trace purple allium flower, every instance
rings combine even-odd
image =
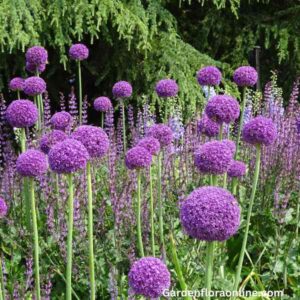
[[[263,144],[267,146],[270,145],[276,140],[277,136],[277,131],[276,126],[273,122],[272,119],[261,116],[259,116],[254,118],[250,121],[243,127],[242,134],[243,140],[246,142],[254,145],[259,144]]]
[[[59,130],[54,130],[44,135],[43,135],[40,141],[40,148],[45,154],[49,154],[48,153],[53,146],[59,142],[61,142],[66,139],[67,139],[68,136],[63,131]]]
[[[220,124],[225,123],[229,124],[231,122],[235,121],[239,116],[240,112],[240,108],[239,104],[236,99],[230,96],[226,95],[219,95],[212,97],[209,101],[205,109],[205,112],[210,119]]]
[[[177,95],[178,91],[178,86],[175,80],[169,79],[163,79],[159,81],[158,81],[155,88],[157,95],[160,97],[166,98],[167,97],[173,97]]]
[[[64,112],[58,112],[53,115],[50,120],[51,127],[54,129],[64,131],[72,126],[73,118],[68,112],[62,111]]]
[[[217,67],[213,66],[208,66],[200,69],[197,73],[197,79],[200,85],[207,86],[212,86],[219,85],[221,81],[222,77],[222,75],[220,71]]]
[[[22,78],[20,77],[16,77],[12,79],[9,84],[9,89],[13,91],[22,91],[24,87],[24,81],[26,81]]]
[[[159,153],[160,149],[160,144],[158,140],[156,138],[152,137],[145,137],[138,142],[137,146],[143,147],[149,151],[151,155],[157,155]]]
[[[16,167],[17,171],[21,176],[28,177],[36,177],[44,174],[47,172],[48,166],[47,158],[45,154],[38,150],[30,149],[24,152],[25,153],[20,154],[16,162]]]
[[[111,101],[108,97],[102,96],[103,97],[99,97],[94,100],[94,109],[97,111],[106,112],[113,108]]]
[[[171,282],[170,283],[171,278],[170,273],[164,263],[160,259],[152,257],[144,257],[135,262],[132,266],[129,272],[128,277],[128,281],[129,285],[133,290],[137,294],[142,295],[146,297],[153,298],[157,298],[161,296],[165,290],[169,289]]]
[[[90,158],[102,158],[107,152],[109,148],[109,140],[107,135],[103,129],[95,126],[86,125],[82,125],[75,130],[71,136],[71,138],[72,138],[79,141],[84,145],[87,150],[89,154]]]
[[[24,83],[24,93],[28,95],[33,96],[44,93],[46,90],[46,85],[45,81],[41,78],[36,76],[32,76],[32,77],[27,78]]]
[[[171,144],[173,140],[173,133],[170,127],[164,124],[154,124],[153,126],[149,128],[147,132],[147,136],[150,137],[150,136],[155,138],[160,142],[160,146],[163,147],[167,146]]]
[[[46,64],[41,64],[37,65],[27,62],[26,61],[26,65],[25,67],[28,72],[34,73],[38,72],[39,74],[45,71],[46,67]]]
[[[258,77],[257,71],[252,67],[250,66],[241,66],[235,70],[233,77],[235,83],[240,86],[252,86],[256,84]]]
[[[27,62],[33,65],[39,66],[38,65],[46,64],[48,59],[48,54],[46,49],[40,46],[34,46],[30,48],[29,48],[26,53],[25,55],[26,59]]]
[[[0,197],[0,219],[6,216],[8,209],[7,205],[4,199]]]
[[[226,240],[236,233],[240,224],[240,208],[234,196],[228,191],[219,187],[207,186],[209,187],[202,187],[195,190],[190,194],[182,204],[180,210],[180,217],[181,223],[187,234],[199,240],[212,241],[222,241]]]
[[[116,98],[126,98],[131,96],[132,92],[132,88],[131,84],[125,81],[120,81],[116,83],[115,83],[112,89],[113,96]]]
[[[84,44],[78,43],[72,45],[69,50],[69,55],[71,59],[81,61],[87,59],[89,55],[89,50]]]
[[[234,161],[236,160],[232,161],[228,170],[227,173],[229,177],[243,177],[246,173],[246,166],[244,162],[240,161]]]
[[[138,169],[148,167],[151,165],[152,161],[152,156],[150,152],[145,148],[140,146],[136,146],[127,151],[125,159],[125,163],[128,169]]]
[[[49,162],[51,170],[59,174],[64,173],[70,173],[75,172],[86,167],[87,160],[89,159],[89,155],[87,150],[82,143],[76,140],[72,139],[67,139],[53,146],[49,152]]]
[[[208,118],[206,114],[204,114],[202,118],[198,121],[197,126],[198,133],[204,134],[209,137],[213,137],[218,135],[220,130],[220,125],[217,123]]]
[[[194,161],[195,165],[198,169],[200,171],[204,173],[215,174],[224,174],[228,169],[233,158],[232,150],[227,144],[220,141],[212,141],[206,143],[198,148],[195,152],[194,157]]]
[[[22,100],[16,100],[11,103],[7,108],[6,113],[6,118],[8,122],[12,127],[23,128],[33,126],[36,122],[38,118],[38,110],[35,104],[28,100],[20,99]]]
[[[223,139],[225,140],[220,141],[229,148],[232,153],[232,155],[234,155],[236,151],[236,145],[233,141],[228,139]]]

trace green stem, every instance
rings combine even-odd
[[[66,290],[66,298],[67,300],[71,300],[72,298],[72,252],[73,232],[73,199],[74,195],[73,194],[73,190],[72,173],[68,174],[67,173],[68,185],[69,192],[68,203],[69,212],[68,221],[68,226],[67,247],[67,262],[66,279],[67,283]]]
[[[89,260],[90,282],[90,298],[91,300],[95,300],[96,291],[95,288],[95,280],[94,261],[93,230],[93,199],[92,190],[91,169],[91,165],[89,161],[87,164],[87,179],[88,201],[88,229],[89,251]]]
[[[217,175],[212,175],[212,184],[213,186],[217,186]]]
[[[236,196],[237,190],[238,181],[237,178],[232,178],[232,194]]]
[[[17,90],[17,97],[19,101],[20,99],[20,92],[21,91]]]
[[[3,272],[2,268],[3,270],[2,261],[2,255],[0,252],[0,300],[5,300],[6,298],[5,292],[4,279]]]
[[[144,257],[144,253],[142,237],[141,218],[141,172],[139,169],[137,172],[137,210],[136,214],[137,222],[137,236],[138,246],[139,252],[141,257]]]
[[[219,136],[219,140],[222,140],[223,138],[223,132],[224,124],[223,122],[220,126]]]
[[[81,68],[81,64],[79,60],[77,62],[78,69],[78,73],[79,89],[79,123],[81,126],[82,122],[82,79]]]
[[[223,188],[226,189],[227,187],[227,173],[225,173],[223,179]]]
[[[31,214],[32,220],[33,234],[34,254],[35,284],[36,299],[39,300],[41,299],[40,286],[39,257],[39,242],[38,235],[37,216],[35,200],[34,183],[34,178],[30,177],[29,180],[30,201],[31,203]]]
[[[125,109],[125,105],[124,100],[121,100],[122,117],[123,134],[123,149],[125,154],[127,150],[126,131],[126,126]]]
[[[213,256],[214,246],[214,242],[207,242],[206,262],[205,284],[206,292],[207,293],[205,299],[208,300],[210,299],[210,295],[209,294],[211,290],[212,283],[213,267]]]
[[[252,186],[252,190],[248,209],[246,222],[246,226],[243,241],[238,264],[236,271],[234,289],[234,291],[237,291],[239,284],[241,275],[241,271],[243,263],[246,248],[249,231],[251,215],[254,202],[255,195],[259,177],[260,166],[261,152],[261,145],[257,144],[259,145],[256,145],[256,158],[255,169]]]
[[[238,159],[239,155],[239,151],[240,143],[241,133],[244,120],[244,114],[246,102],[246,87],[243,87],[242,92],[242,104],[241,115],[239,123],[238,133],[236,142],[236,146],[235,159]]]
[[[151,235],[151,248],[153,257],[155,257],[155,236],[154,219],[154,207],[153,190],[152,173],[152,167],[150,164],[150,170],[149,168],[150,176],[150,217]]]
[[[101,112],[101,128],[104,128],[104,112]]]
[[[21,128],[20,145],[21,143],[20,147],[21,145],[21,153],[25,152],[26,150],[26,128]]]
[[[295,237],[297,243],[298,241],[298,237],[299,225],[300,219],[299,221],[300,215],[300,199],[298,198],[296,210],[296,224]]]

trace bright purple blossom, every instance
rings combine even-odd
[[[227,173],[229,177],[243,177],[246,173],[246,166],[244,162],[240,161],[234,161],[236,160],[232,161],[228,170]]]
[[[63,131],[59,130],[54,130],[44,135],[43,135],[40,141],[40,148],[45,154],[49,154],[48,153],[53,146],[59,142],[61,142],[66,139],[67,139],[68,136]]]
[[[169,79],[163,79],[159,81],[158,81],[155,88],[157,95],[160,97],[166,98],[167,97],[174,97],[177,95],[178,91],[178,86],[175,80]]]
[[[204,114],[202,118],[198,121],[197,126],[198,133],[204,134],[205,135],[209,137],[213,137],[218,136],[220,129],[220,124],[217,123],[208,118],[206,114]]]
[[[164,263],[160,259],[152,257],[144,257],[135,262],[132,266],[129,272],[128,277],[128,282],[135,294],[142,295],[146,297],[153,298],[157,298],[163,295],[164,290],[169,289],[171,284],[171,278],[170,273]]]
[[[32,64],[28,62],[26,62],[26,66],[25,67],[27,71],[35,74],[37,71],[40,75],[40,73],[44,72],[46,68],[46,64],[40,64],[38,65]]]
[[[112,89],[113,96],[116,98],[126,98],[131,96],[132,92],[132,87],[130,83],[125,81],[120,81],[116,83],[115,83]]]
[[[0,197],[0,219],[6,216],[8,209],[7,205],[4,199]]]
[[[240,208],[234,196],[228,191],[219,187],[208,186],[199,188],[193,191],[182,204],[180,210],[180,217],[181,223],[187,234],[196,239],[208,241],[223,241],[228,239],[237,232],[240,224]]]
[[[160,149],[160,143],[156,138],[152,137],[145,137],[138,142],[137,146],[143,147],[149,151],[151,155],[157,155],[159,153]]]
[[[64,131],[71,128],[73,122],[73,118],[68,112],[62,111],[64,112],[58,112],[53,115],[50,120],[51,127],[54,129]]]
[[[235,154],[236,150],[236,146],[235,142],[232,142],[234,141],[227,139],[223,139],[225,140],[220,141],[227,146],[231,151],[233,155]]]
[[[150,152],[146,149],[144,147],[136,146],[127,151],[125,159],[125,163],[128,169],[133,170],[131,169],[136,169],[145,168],[150,166],[152,162],[152,156]]]
[[[258,77],[257,71],[252,67],[250,66],[241,66],[235,70],[233,77],[235,83],[240,86],[252,86],[256,84]]]
[[[113,108],[111,101],[108,97],[103,96],[96,98],[94,101],[94,109],[97,111],[106,112]]]
[[[150,136],[155,138],[160,142],[160,146],[163,147],[165,147],[171,144],[173,140],[173,132],[170,127],[164,124],[154,124],[153,126],[149,128],[147,132],[147,136],[150,137]]]
[[[8,122],[12,127],[23,128],[33,126],[36,122],[38,118],[38,109],[35,104],[30,101],[25,99],[20,99],[22,100],[16,100],[11,103],[8,107],[6,111],[6,118]]]
[[[21,176],[26,177],[35,177],[40,176],[46,173],[48,168],[48,164],[46,155],[42,152],[38,150],[30,149],[23,153],[19,155],[19,156],[16,163],[16,167],[17,171]]]
[[[78,43],[72,45],[69,50],[69,55],[71,59],[81,61],[87,59],[89,55],[89,50],[84,44]]]
[[[26,53],[25,55],[26,59],[26,62],[30,63],[30,64],[38,66],[39,65],[46,64],[48,59],[48,54],[46,49],[40,46],[34,46],[30,48],[29,48]]]
[[[13,91],[22,91],[24,87],[24,81],[26,81],[22,78],[20,77],[16,77],[12,79],[9,84],[9,89]]]
[[[46,90],[46,85],[45,81],[41,78],[36,76],[32,76],[32,77],[27,78],[24,83],[24,93],[28,95],[33,96],[44,93]]]
[[[208,66],[200,69],[197,73],[197,79],[200,85],[205,86],[215,86],[220,84],[222,77],[222,75],[220,71],[217,67],[213,66]]]

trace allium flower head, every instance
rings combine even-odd
[[[220,130],[220,124],[217,123],[208,118],[206,114],[204,114],[202,118],[198,121],[197,126],[198,133],[204,134],[205,135],[209,137],[214,137],[218,135]]]
[[[55,172],[60,174],[65,173],[70,173],[75,172],[79,170],[84,169],[89,158],[89,155],[87,150],[82,143],[76,140],[72,139],[67,139],[53,146],[49,152],[49,162],[51,170]]]
[[[46,67],[46,64],[40,64],[38,65],[32,64],[28,62],[26,62],[26,66],[25,67],[28,72],[34,73],[38,72],[39,74],[45,71]]]
[[[206,143],[198,148],[195,152],[194,157],[194,162],[197,169],[203,173],[214,174],[222,174],[226,173],[230,165],[231,161],[233,157],[232,149],[227,145],[221,141],[212,141]]]
[[[42,152],[38,150],[30,149],[24,152],[25,153],[20,154],[16,162],[16,169],[19,174],[24,177],[35,177],[40,176],[46,173],[48,168],[48,164],[46,155]]]
[[[24,83],[24,90],[25,94],[32,96],[33,96],[44,93],[46,90],[46,85],[45,81],[41,78],[36,76],[32,76],[32,77],[27,78]]]
[[[38,109],[35,104],[28,100],[20,99],[22,100],[16,100],[11,103],[7,108],[6,113],[6,118],[9,124],[13,127],[19,128],[23,128],[33,126],[36,122],[38,118]]]
[[[54,129],[59,130],[65,131],[71,127],[73,122],[73,118],[68,112],[62,111],[63,112],[58,112],[53,115],[50,120],[51,127]]]
[[[197,73],[197,79],[200,85],[207,86],[215,86],[220,84],[222,77],[222,75],[220,71],[217,67],[213,66],[208,66],[200,69]]]
[[[252,67],[250,66],[241,66],[235,70],[233,77],[235,83],[240,86],[252,86],[256,84],[258,77],[257,71]]]
[[[235,154],[236,150],[236,145],[233,141],[228,139],[223,139],[225,140],[220,141],[225,145],[231,150],[233,156]]]
[[[9,84],[9,89],[13,91],[22,91],[24,87],[24,81],[26,81],[22,78],[20,77],[16,77],[12,79]]]
[[[8,209],[7,205],[4,199],[0,197],[0,219],[6,216]]]
[[[228,170],[227,173],[229,177],[243,177],[246,173],[246,166],[244,162],[240,161],[232,161]]]
[[[46,49],[40,46],[34,46],[30,48],[29,48],[26,53],[25,55],[26,59],[26,62],[30,63],[30,64],[38,66],[39,65],[46,64],[48,59],[48,54]]]
[[[228,191],[219,187],[206,186],[208,187],[202,187],[195,190],[190,194],[182,204],[180,210],[180,217],[181,223],[188,235],[199,240],[212,241],[223,241],[228,239],[237,232],[240,224],[240,208],[234,196]]]
[[[225,123],[229,124],[229,123],[234,121],[238,118],[240,113],[240,109],[239,104],[236,99],[230,96],[226,95],[218,95],[213,97],[212,97],[207,104],[206,109],[205,107],[205,112],[210,119],[220,124]]]
[[[267,146],[270,145],[276,140],[277,136],[277,130],[275,125],[272,120],[272,119],[261,116],[259,116],[254,118],[250,121],[243,127],[242,134],[243,140],[246,142],[254,145],[258,144],[262,144]]]
[[[97,111],[105,112],[109,111],[113,107],[110,99],[107,97],[101,96],[103,97],[99,97],[94,100],[94,109]]]
[[[163,147],[167,146],[171,144],[173,140],[173,133],[170,127],[164,124],[154,124],[153,126],[149,128],[147,132],[147,136],[150,137],[150,136],[155,138],[160,142],[160,146]]]
[[[164,263],[160,259],[152,257],[144,257],[135,262],[132,266],[129,272],[128,277],[128,282],[135,294],[143,295],[143,296],[151,298],[157,298],[163,295],[164,290],[169,289],[171,282],[170,283],[171,278],[170,273]]]
[[[125,81],[120,81],[115,83],[112,89],[113,96],[116,98],[126,98],[131,96],[132,92],[132,87],[130,83]]]
[[[178,91],[178,86],[175,80],[169,79],[163,79],[159,81],[158,81],[155,88],[157,95],[160,97],[166,98],[167,97],[173,97],[177,95]]]
[[[72,45],[69,50],[69,55],[71,59],[81,61],[87,59],[89,55],[89,50],[84,44],[78,43]]]
[[[45,154],[49,154],[48,153],[53,146],[59,142],[61,142],[66,139],[67,139],[68,136],[63,131],[59,130],[54,130],[44,135],[43,135],[40,141],[40,148]]]
[[[125,163],[128,169],[132,170],[133,169],[138,169],[145,168],[150,166],[152,162],[152,156],[150,152],[145,148],[140,146],[136,146],[127,151],[125,159]]]
[[[79,141],[84,145],[87,150],[89,154],[90,158],[102,158],[107,152],[109,148],[109,139],[107,135],[103,129],[98,127],[87,125],[82,125],[75,130],[71,136],[71,138],[72,138]]]
[[[137,146],[143,147],[149,151],[151,155],[157,155],[159,153],[160,149],[160,144],[158,140],[156,138],[152,137],[145,137],[138,142]]]

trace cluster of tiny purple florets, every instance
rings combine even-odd
[[[250,66],[241,66],[235,70],[233,77],[235,83],[239,86],[252,86],[256,84],[258,77],[257,71],[252,67]]]
[[[44,93],[46,90],[46,85],[45,81],[41,78],[36,76],[32,76],[32,77],[27,78],[24,83],[24,89],[25,94],[32,96],[33,96]]]
[[[89,55],[89,50],[84,44],[78,43],[72,45],[69,50],[69,54],[70,58],[74,60],[81,61],[87,59]]]
[[[113,96],[116,98],[126,98],[131,96],[132,94],[132,87],[130,83],[125,81],[120,81],[115,83],[112,89]]]
[[[26,65],[25,67],[28,72],[36,74],[34,73],[38,72],[39,74],[43,72],[44,72],[46,68],[46,64],[35,65],[31,63],[27,62],[26,61]]]
[[[0,197],[0,219],[6,216],[8,209],[7,205],[4,199]]]
[[[236,146],[235,142],[232,142],[234,141],[227,139],[225,139],[220,142],[223,143],[225,145],[226,145],[227,148],[230,149],[230,150],[233,156],[235,154],[236,150]]]
[[[205,86],[215,86],[220,84],[222,77],[222,75],[220,71],[217,67],[213,66],[208,66],[201,69],[197,72],[197,79],[200,85]]]
[[[32,65],[38,66],[41,65],[45,65],[47,62],[48,58],[48,54],[46,49],[40,46],[34,46],[30,48],[29,48],[26,53],[25,55],[26,59],[26,62]]]
[[[13,91],[22,91],[24,87],[24,81],[26,81],[22,78],[20,77],[16,77],[12,79],[9,84],[9,89]]]
[[[62,111],[63,112],[58,112],[53,115],[50,120],[51,127],[54,129],[59,130],[65,131],[71,128],[73,122],[73,118],[68,112]]]
[[[232,161],[228,170],[227,173],[229,177],[241,177],[245,175],[246,173],[246,166],[244,162],[240,161]]]
[[[212,241],[222,241],[226,240],[236,233],[240,224],[240,208],[234,196],[228,191],[222,188],[209,186],[199,188],[193,191],[182,204],[180,210],[180,217],[181,223],[187,234],[199,240]]]
[[[143,147],[149,151],[151,155],[157,155],[159,153],[160,149],[160,144],[158,140],[156,138],[152,137],[145,137],[138,142],[137,146]]]
[[[152,162],[152,156],[150,152],[145,148],[140,146],[136,146],[127,151],[125,158],[125,163],[127,168],[131,170],[145,168],[150,166]]]
[[[158,96],[161,97],[165,98],[168,97],[174,97],[177,95],[178,91],[178,86],[175,80],[169,79],[163,79],[158,82],[157,83],[155,89]]]
[[[206,114],[204,114],[202,118],[198,121],[197,125],[197,129],[199,134],[203,134],[209,137],[213,137],[218,135],[220,130],[220,124],[217,123],[208,118]]]
[[[173,132],[170,127],[164,124],[154,124],[153,126],[148,129],[147,134],[148,137],[153,137],[157,139],[160,143],[161,148],[162,147],[165,147],[169,145],[173,142]]]
[[[59,130],[54,130],[44,135],[43,135],[40,141],[40,148],[45,154],[49,154],[48,153],[53,146],[59,142],[61,142],[66,139],[67,139],[68,136],[63,131]]]
[[[94,108],[96,111],[105,112],[110,111],[108,110],[112,109],[112,105],[111,101],[108,97],[102,96],[97,98],[94,101]]]

